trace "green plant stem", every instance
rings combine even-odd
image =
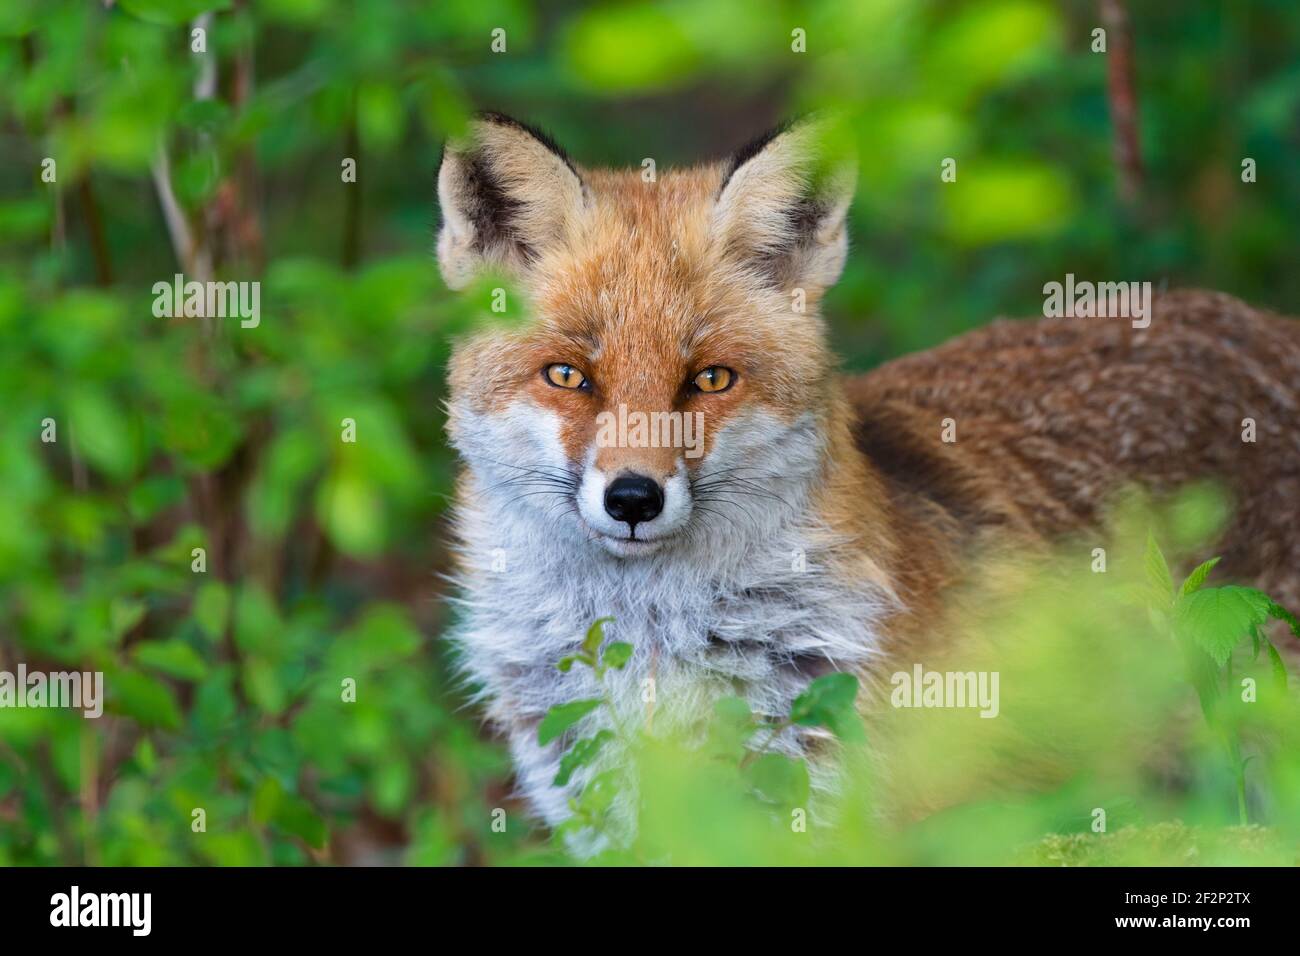
[[[1239,823],[1244,826],[1249,825],[1250,821],[1246,796],[1245,773],[1245,763],[1242,759],[1239,742],[1231,731],[1225,729],[1223,732],[1227,751],[1233,768],[1236,786],[1237,803]]]
[[[789,718],[785,718],[778,722],[768,727],[768,735],[761,746],[748,749],[740,764],[741,769],[745,767],[760,755],[764,754],[779,735],[792,724]]]
[[[1246,796],[1244,767],[1238,767],[1237,774],[1237,792],[1239,821],[1242,826],[1250,825]]]

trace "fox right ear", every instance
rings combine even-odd
[[[467,135],[446,145],[438,175],[438,195],[442,218],[437,243],[438,262],[444,279],[450,288],[463,289],[484,264],[498,265],[518,274],[524,272],[548,245],[565,242],[578,222],[588,194],[578,170],[559,146],[543,133],[498,113],[481,113],[471,123]]]
[[[856,179],[856,164],[852,157],[829,149],[831,125],[827,120],[807,119],[772,131],[737,151],[721,170],[721,184],[714,211],[714,231],[726,255],[767,283],[782,290],[798,284],[824,290],[840,276],[847,250],[846,217]]]

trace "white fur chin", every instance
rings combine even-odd
[[[635,558],[644,557],[661,551],[672,544],[674,537],[666,537],[650,540],[613,537],[595,532],[594,540],[610,554],[622,558]]]

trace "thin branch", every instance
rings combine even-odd
[[[211,255],[206,244],[197,238],[184,211],[176,197],[172,179],[170,158],[165,140],[159,143],[151,167],[152,176],[176,260],[183,273],[200,282],[210,281],[213,276]],[[200,61],[200,69],[193,88],[195,100],[210,99],[215,95],[217,86],[216,56],[204,54]],[[194,20],[191,27],[207,30],[211,22],[211,13],[204,13]],[[205,334],[211,336],[214,326],[212,317],[204,316],[202,320]]]
[[[78,186],[78,196],[89,235],[91,248],[95,265],[97,283],[102,286],[109,286],[112,282],[112,272],[110,251],[105,238],[103,225],[88,170],[81,179]]]
[[[1129,19],[1124,0],[1100,0],[1100,14],[1107,38],[1108,96],[1114,131],[1113,147],[1118,170],[1121,197],[1128,203],[1134,203],[1141,193],[1144,177],[1138,130],[1138,109],[1135,82],[1135,65]]]
[[[151,167],[152,176],[176,259],[183,271],[193,272],[195,264],[195,243],[189,223],[176,197],[172,184],[169,156],[165,145],[160,144]]]
[[[91,730],[88,720],[83,722],[80,738],[80,799],[82,811],[82,840],[83,858],[85,866],[98,866],[100,861],[98,847],[99,779],[95,732]]]
[[[54,769],[49,742],[43,740],[37,746],[33,761],[37,779],[42,788],[59,847],[60,860],[63,866],[74,866],[82,858],[79,853],[75,836],[67,821],[66,812],[67,801],[64,796],[62,786]]]
[[[212,100],[216,95],[218,78],[216,54],[196,54],[196,59],[199,65],[199,72],[193,88],[193,96],[196,101]],[[203,29],[205,37],[210,33],[213,16],[211,12],[206,12],[199,15],[191,24],[191,34],[194,29]]]
[[[63,190],[57,182],[52,185],[53,217],[51,232],[51,249],[55,252],[61,254],[65,251],[67,237],[66,214]]]
[[[194,55],[199,65],[199,72],[193,88],[194,101],[212,100],[216,95],[218,82],[218,60],[214,51]],[[209,231],[206,227],[199,235],[194,250],[193,270],[198,280],[203,282],[210,281],[214,275],[212,255],[207,237]],[[210,33],[213,14],[206,12],[198,16],[191,25],[191,34],[194,29],[203,29],[205,37]],[[205,332],[210,335],[215,330],[212,317],[204,316]],[[202,140],[206,143],[207,133],[200,133]]]

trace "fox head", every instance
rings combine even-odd
[[[680,547],[716,545],[724,536],[765,533],[785,508],[799,507],[812,486],[824,449],[824,419],[835,399],[834,370],[819,312],[820,297],[841,273],[847,249],[845,219],[855,177],[851,163],[829,161],[818,124],[808,121],[765,135],[722,162],[658,174],[582,168],[546,135],[499,114],[483,114],[445,151],[437,179],[442,218],[437,244],[440,269],[449,287],[462,288],[487,267],[508,276],[525,299],[526,323],[477,333],[455,348],[450,365],[449,434],[469,466],[470,492],[491,501],[496,520],[534,519],[551,539],[572,537],[623,560]]]

